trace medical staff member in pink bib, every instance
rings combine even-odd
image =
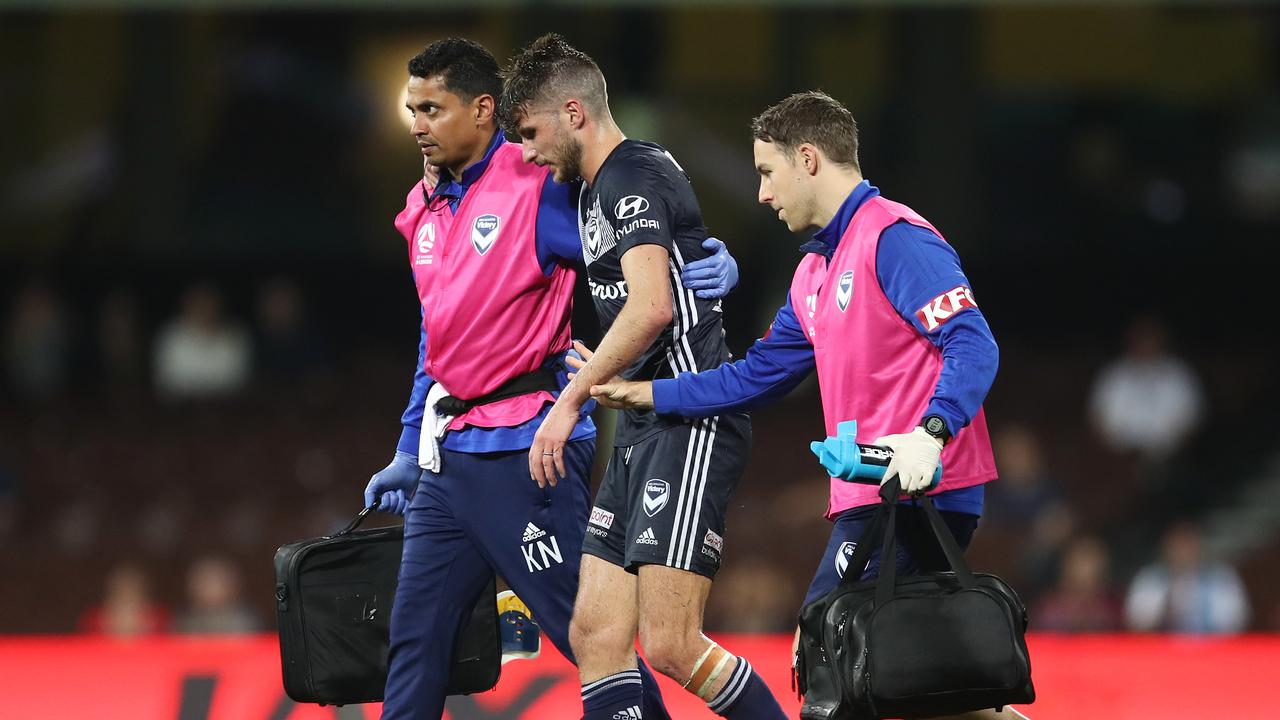
[[[659,413],[698,417],[755,409],[780,398],[817,370],[827,434],[835,436],[838,423],[857,419],[859,439],[891,447],[895,454],[886,476],[899,475],[905,493],[898,516],[898,573],[903,574],[943,570],[948,566],[913,495],[927,490],[939,461],[945,466],[940,486],[928,491],[961,546],[968,545],[982,510],[985,484],[997,477],[982,403],[996,375],[999,351],[955,251],[935,227],[909,207],[884,198],[860,173],[856,122],[845,106],[820,91],[790,95],[753,121],[754,159],[760,178],[759,198],[795,233],[819,229],[803,246],[789,295],[767,333],[750,348],[743,359],[711,370],[650,382],[614,382],[592,387],[592,397],[612,407],[653,408]],[[855,545],[879,501],[877,488],[832,478],[827,516],[833,523],[832,535],[805,599],[806,604],[839,584]],[[862,576],[874,577],[881,561],[877,549]],[[1014,710],[968,716],[1018,717]]]
[[[496,59],[477,42],[449,37],[431,44],[408,62],[407,110],[413,117],[411,132],[430,170],[409,191],[395,225],[405,239],[422,315],[416,372],[393,462],[372,477],[364,492],[365,505],[405,516],[405,542],[391,622],[389,665],[382,718],[440,719],[457,630],[496,571],[528,606],[549,639],[572,662],[567,632],[579,580],[580,553],[591,505],[588,486],[596,433],[587,410],[580,414],[563,452],[569,475],[556,487],[539,488],[529,481],[526,457],[535,433],[567,381],[563,359],[569,349],[573,286],[583,256],[577,226],[577,187],[554,182],[549,170],[522,162],[520,146],[506,142],[492,115],[502,84]],[[715,271],[697,287],[720,296],[736,282],[736,268],[718,241],[706,240],[717,253],[705,259],[702,269]],[[650,670],[641,662],[645,718],[668,718]]]

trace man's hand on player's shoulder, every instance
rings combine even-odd
[[[737,285],[739,277],[737,264],[724,242],[714,237],[708,237],[701,246],[713,254],[708,257],[688,263],[681,272],[682,285],[687,289],[694,289],[697,297],[705,299],[713,299],[725,297]]]

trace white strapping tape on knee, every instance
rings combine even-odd
[[[718,647],[717,643],[711,642],[706,649],[695,663],[691,673],[690,679],[681,686],[687,689],[697,675],[698,671],[714,649]]]
[[[683,686],[689,690],[689,684],[693,682],[702,666],[715,650],[721,650],[721,656],[701,686],[696,689],[692,689],[695,695],[704,700],[708,701],[712,698],[707,697],[708,692],[723,672],[730,660],[734,659],[733,655],[716,644],[712,642],[704,652],[695,665],[691,674],[690,680]]]

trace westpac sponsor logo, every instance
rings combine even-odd
[[[619,200],[615,206],[614,213],[617,220],[624,220],[639,214],[648,210],[650,206],[649,202],[645,197],[634,195],[630,195]]]
[[[646,482],[643,500],[643,507],[647,516],[653,517],[667,505],[670,494],[670,485],[666,481],[654,478]]]
[[[839,277],[837,284],[836,301],[838,307],[842,312],[846,310],[851,298],[853,289],[853,271],[847,271]]]
[[[965,308],[977,308],[976,302],[969,287],[961,285],[939,295],[916,312],[917,317],[928,332],[932,332]]]
[[[484,255],[492,246],[498,236],[502,218],[493,214],[485,214],[474,219],[471,236],[473,245],[479,254]]]
[[[589,278],[589,285],[592,296],[604,300],[612,300],[625,298],[628,296],[626,280],[622,280],[612,283],[599,283]]]
[[[614,514],[598,507],[593,507],[589,522],[605,529],[611,528],[614,518]]]

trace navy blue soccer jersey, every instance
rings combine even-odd
[[[707,236],[700,208],[688,177],[670,154],[656,144],[626,139],[607,157],[590,185],[583,185],[579,202],[579,228],[593,302],[602,328],[607,331],[627,301],[627,287],[621,264],[622,255],[638,245],[659,245],[668,251],[673,305],[673,322],[622,375],[626,379],[654,380],[714,368],[731,358],[724,341],[720,301],[699,298],[680,283],[684,264],[710,255],[701,245]],[[616,445],[631,445],[660,430],[683,421],[679,418],[664,418],[652,412],[625,411],[620,419],[615,440]]]

